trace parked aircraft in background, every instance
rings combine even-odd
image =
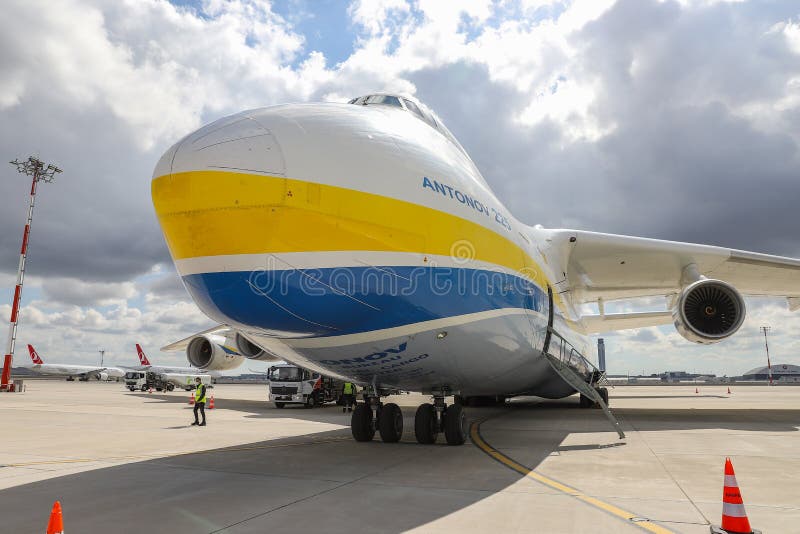
[[[182,386],[184,380],[180,379],[181,375],[190,375],[193,377],[202,374],[207,374],[214,378],[221,377],[222,373],[218,371],[209,371],[195,367],[175,367],[152,365],[138,342],[136,345],[137,353],[141,366],[136,370],[143,370],[153,372],[169,378],[173,381],[177,380],[182,383],[177,385]]]
[[[49,364],[44,362],[30,343],[27,346],[33,364],[29,368],[41,374],[63,376],[67,377],[67,380],[72,380],[76,377],[84,381],[94,378],[98,380],[120,379],[124,377],[126,369],[118,367],[111,367],[65,364]]]
[[[189,293],[203,312],[222,325],[167,347],[186,350],[189,361],[201,369],[231,369],[246,358],[280,360],[364,385],[367,403],[358,405],[350,422],[355,440],[372,440],[377,428],[384,442],[401,439],[403,419],[397,404],[380,402],[382,397],[398,390],[420,391],[434,397],[415,412],[415,436],[420,443],[432,443],[443,430],[448,444],[463,444],[467,432],[464,403],[528,394],[557,399],[580,391],[582,405],[604,404],[608,393],[597,384],[600,374],[586,357],[588,334],[672,323],[683,337],[697,343],[716,343],[736,333],[746,316],[743,295],[786,296],[792,310],[800,308],[800,260],[716,247],[526,225],[515,219],[491,190],[462,146],[437,116],[411,96],[375,93],[341,103],[289,104],[247,111],[214,122],[182,138],[163,155],[153,172],[153,203],[174,263]],[[605,314],[607,301],[651,296],[666,296],[664,312]],[[542,190],[528,202],[569,204],[569,189]],[[581,304],[596,304],[598,314],[583,315]]]

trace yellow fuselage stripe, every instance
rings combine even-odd
[[[553,489],[578,499],[586,503],[627,521],[631,524],[647,531],[659,534],[670,534],[673,532],[652,522],[644,521],[634,523],[630,521],[637,516],[625,510],[594,497],[586,495],[578,490],[536,472],[519,463],[495,449],[484,440],[479,431],[481,422],[473,422],[470,428],[470,437],[473,443],[485,453],[507,467],[527,477],[537,481]]]
[[[474,252],[472,259],[492,263],[519,272],[545,289],[549,281],[538,264],[518,245],[508,238],[479,224],[439,210],[392,198],[338,187],[285,178],[223,171],[193,171],[157,177],[152,182],[153,202],[173,260],[223,255],[329,251],[386,251],[450,256]],[[562,300],[555,294],[556,304],[563,308]]]

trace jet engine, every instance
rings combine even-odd
[[[279,361],[280,359],[267,352],[240,333],[235,333],[235,345],[239,353],[249,359],[264,361]]]
[[[226,338],[222,336],[208,335],[199,335],[192,339],[189,343],[186,349],[187,359],[191,365],[205,371],[219,371],[237,368],[243,362],[245,358],[235,350],[228,347]]]
[[[678,332],[689,341],[702,344],[712,344],[727,338],[735,333],[742,325],[746,312],[744,300],[740,293],[733,287],[723,281],[703,278],[688,285],[679,295],[672,313],[675,326]]]
[[[100,381],[107,381],[108,379],[108,373],[104,372],[100,372],[99,374],[98,372],[97,379]]]

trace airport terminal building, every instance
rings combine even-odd
[[[772,366],[772,370],[773,380],[784,382],[796,382],[800,383],[800,366],[788,364],[777,364]],[[743,374],[742,380],[769,380],[769,371],[767,366],[763,366],[751,370]]]

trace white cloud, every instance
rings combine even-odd
[[[382,33],[386,30],[390,19],[402,13],[409,13],[410,7],[405,0],[356,0],[350,6],[348,11],[354,23],[361,25],[368,33],[374,35]]]
[[[96,305],[103,306],[124,302],[136,296],[137,292],[133,282],[112,283],[96,282],[90,282],[69,278],[48,278],[43,281],[42,289],[46,298],[55,302],[80,306]]]

